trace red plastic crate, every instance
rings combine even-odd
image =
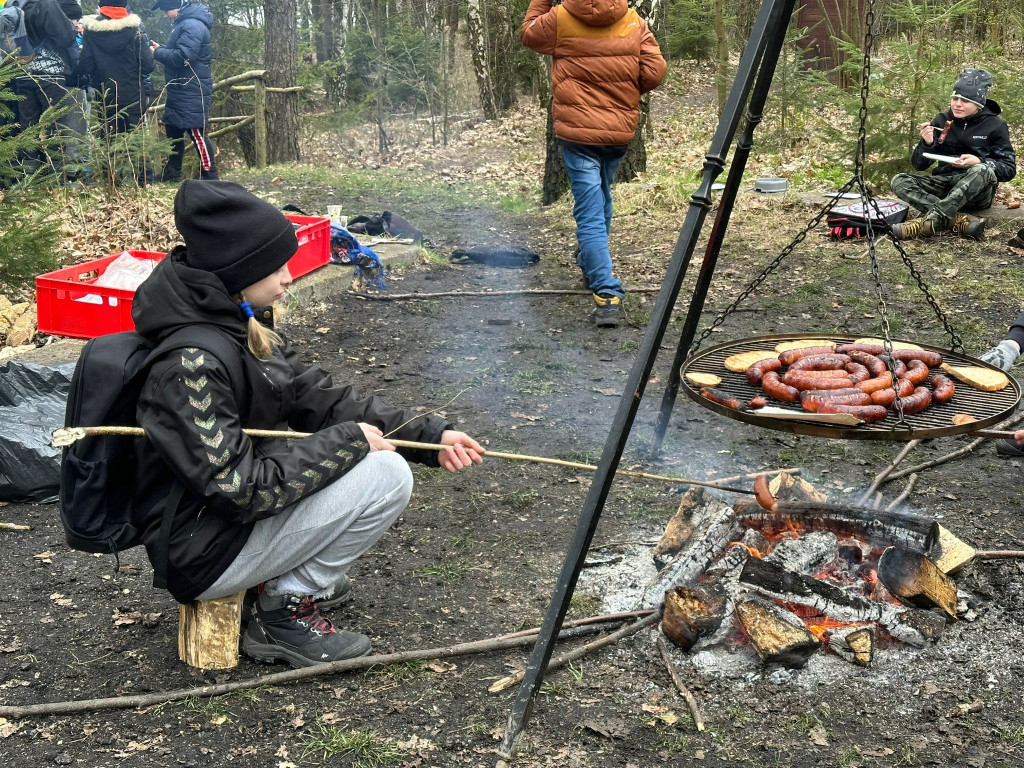
[[[287,218],[294,223],[302,225],[296,230],[296,236],[299,244],[297,252],[288,262],[289,271],[293,279],[303,276],[329,263],[330,259],[330,218],[286,214]]]
[[[81,338],[92,338],[106,334],[135,329],[130,310],[135,291],[91,285],[120,254],[108,256],[41,275],[36,277],[37,321],[39,331],[51,334]],[[166,254],[141,251],[127,251],[135,258],[161,261]]]

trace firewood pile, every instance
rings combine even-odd
[[[34,303],[28,302],[13,303],[5,296],[0,293],[0,339],[3,347],[16,347],[28,344],[34,339],[37,332],[36,317],[36,307]]]
[[[834,504],[802,478],[781,474],[754,500],[729,505],[702,487],[688,490],[652,553],[658,575],[643,589],[642,607],[664,604],[662,631],[677,647],[690,654],[715,647],[749,646],[763,662],[794,668],[802,667],[813,654],[827,652],[865,668],[870,666],[876,650],[898,642],[921,648],[939,639],[948,623],[972,613],[972,599],[928,557],[929,533],[936,524],[926,516]]]

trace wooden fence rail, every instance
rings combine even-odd
[[[277,93],[300,92],[304,89],[300,86],[282,88],[266,86],[266,70],[251,70],[213,83],[213,91],[228,88],[237,91],[253,90],[254,94],[254,115],[244,116],[210,117],[210,124],[228,123],[210,133],[209,137],[214,138],[237,130],[254,123],[256,154],[256,167],[261,168],[267,166],[267,143],[266,94],[270,92]],[[152,105],[146,112],[155,115],[166,109],[166,103]],[[250,85],[240,85],[250,81],[256,81]]]

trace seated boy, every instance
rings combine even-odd
[[[983,210],[991,205],[998,183],[1011,180],[1016,174],[1015,158],[1006,122],[1000,117],[1001,107],[987,96],[993,76],[985,69],[967,69],[961,73],[955,84],[948,111],[937,114],[930,122],[919,125],[920,139],[911,157],[911,165],[918,171],[924,171],[935,162],[936,167],[930,176],[900,173],[889,183],[893,194],[921,212],[923,217],[892,226],[892,233],[899,240],[930,236],[944,230],[980,240],[986,223],[984,219],[960,212],[966,210]],[[954,158],[952,162],[932,160],[925,153]]]

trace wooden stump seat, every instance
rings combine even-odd
[[[245,590],[230,596],[211,600],[195,601],[189,604],[180,606],[178,645],[179,658],[190,666],[205,670],[230,669],[238,665],[241,615]]]

